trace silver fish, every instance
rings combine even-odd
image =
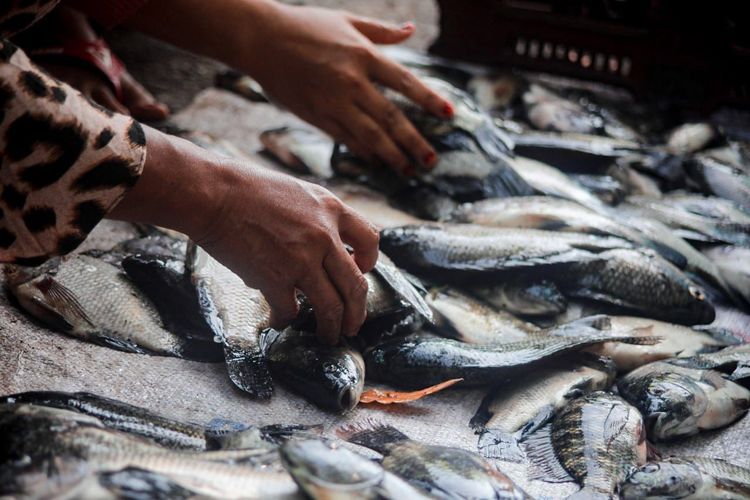
[[[750,304],[750,249],[738,246],[717,246],[704,250],[704,253],[710,260],[714,262],[720,271],[721,275],[731,288],[742,297],[746,302]]]
[[[584,357],[560,359],[534,369],[526,377],[493,389],[483,400],[478,410],[470,422],[470,426],[479,434],[478,446],[480,453],[488,457],[511,461],[523,461],[523,453],[519,444],[527,436],[548,422],[573,399],[589,392],[608,389],[614,381],[616,367],[606,358]]]
[[[248,99],[254,102],[269,102],[269,100],[260,84],[249,76],[232,69],[224,70],[217,73],[215,79],[215,85],[220,88],[231,91]]]
[[[716,138],[717,132],[709,123],[687,123],[677,127],[669,133],[666,142],[667,149],[672,153],[677,154],[685,154],[694,153],[704,148]]]
[[[567,300],[555,283],[549,280],[525,280],[521,278],[515,280],[505,280],[500,284],[488,287],[474,287],[472,293],[497,309],[504,310],[512,314],[537,317],[544,316],[552,316],[562,313],[567,308]]]
[[[424,223],[425,221],[390,205],[387,196],[364,186],[350,182],[341,181],[329,183],[325,186],[344,203],[355,210],[372,224],[379,228],[397,227],[403,225]]]
[[[643,413],[649,432],[649,437],[655,440],[662,441],[695,434],[703,430],[714,429],[726,426],[743,416],[750,406],[750,391],[741,386],[723,378],[719,372],[679,366],[665,361],[657,361],[643,366],[631,372],[617,382],[617,386],[621,395]]]
[[[333,171],[331,165],[331,159],[334,148],[334,142],[327,136],[316,129],[310,127],[292,126],[283,127],[264,131],[260,135],[260,140],[266,151],[272,155],[285,167],[298,174],[308,174],[319,178],[326,179],[333,177]]]
[[[700,353],[689,357],[687,356],[668,360],[669,363],[674,365],[698,369],[709,369],[726,373],[729,379],[735,381],[744,381],[750,377],[750,344],[746,344],[733,345],[717,351],[708,353]]]
[[[69,257],[52,259],[40,267],[28,268],[17,266],[6,266],[5,273],[8,287],[23,309],[36,318],[55,329],[75,337],[129,352],[176,356],[199,360],[216,360],[212,342],[191,341],[167,330],[164,326],[156,308],[125,276],[117,266],[102,259],[87,255],[78,254]]]
[[[744,210],[750,212],[750,175],[738,169],[705,156],[697,156],[690,161],[686,162],[686,170],[690,176],[690,180],[696,184],[699,189],[706,194],[717,196],[733,201]]]
[[[621,487],[620,493],[623,500],[650,499],[673,499],[696,500],[711,498],[730,500],[745,500],[750,497],[750,470],[720,459],[700,457],[671,457],[661,461],[646,464],[631,475]]]

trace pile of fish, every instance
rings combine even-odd
[[[480,455],[494,460],[526,464],[529,479],[579,484],[579,498],[750,498],[750,471],[719,460],[702,457],[660,457],[659,444],[732,425],[750,409],[750,146],[744,127],[721,114],[699,121],[688,115],[663,113],[659,118],[623,91],[544,75],[515,72],[504,74],[400,50],[393,55],[423,75],[426,83],[454,103],[455,115],[449,121],[433,117],[398,95],[386,93],[440,153],[437,166],[408,177],[357,157],[312,127],[292,126],[265,131],[260,138],[266,152],[295,174],[323,185],[381,229],[381,257],[368,278],[367,318],[358,336],[331,347],[316,342],[314,312],[300,295],[300,316],[285,330],[270,329],[270,309],[263,295],[184,237],[157,229],[107,250],[77,254],[34,268],[6,266],[6,285],[20,307],[46,325],[73,336],[134,353],[175,356],[203,362],[224,362],[231,382],[253,399],[271,398],[277,382],[326,410],[341,414],[355,408],[368,386],[388,385],[398,390],[416,390],[460,379],[453,390],[480,388],[486,395],[471,421]],[[193,425],[190,457],[161,450],[165,458],[212,465],[229,479],[241,476],[256,497],[305,493],[315,498],[358,495],[365,498],[526,498],[526,494],[477,454],[415,442],[389,425],[372,422],[339,430],[345,440],[377,451],[378,463],[364,459],[348,448],[299,428],[284,433],[284,443],[214,450],[216,435]],[[93,453],[76,432],[116,433],[114,448],[130,443],[135,427],[114,423],[94,406],[75,402],[90,396],[10,396],[3,411],[3,431],[32,422],[72,422],[39,426],[39,439],[52,441],[51,455],[74,447],[76,486],[114,494],[136,474],[150,488],[174,488],[198,495],[233,496],[211,478],[182,478],[152,459],[154,443],[138,442],[148,457],[128,463],[114,452],[92,470]],[[263,91],[244,75],[223,74],[220,85],[259,100]],[[258,477],[257,458],[268,459],[268,449],[280,457]],[[233,149],[200,136],[201,145],[229,155]]]

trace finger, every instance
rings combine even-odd
[[[327,273],[343,301],[344,309],[341,322],[341,331],[343,335],[348,337],[355,336],[358,332],[365,319],[366,313],[366,299],[368,287],[366,279],[356,265],[353,258],[347,252],[343,245],[328,254],[323,263]]]
[[[129,73],[125,72],[122,77],[122,89],[123,103],[130,111],[135,118],[146,121],[156,121],[165,119],[169,114],[169,108],[165,105],[157,101],[151,93],[132,77]]]
[[[112,111],[123,114],[128,115],[130,114],[128,109],[120,103],[109,88],[103,87],[99,87],[92,90],[91,94],[94,101],[104,107]]]
[[[351,16],[350,21],[354,27],[374,43],[379,44],[396,44],[402,42],[411,36],[415,30],[415,25],[409,22],[397,25],[379,20],[360,16]]]
[[[285,328],[297,317],[299,310],[299,306],[296,297],[294,286],[275,286],[266,288],[261,291],[271,307],[270,327],[278,329]]]
[[[435,150],[423,137],[398,107],[387,99],[373,86],[369,86],[359,96],[361,106],[388,132],[395,143],[426,167],[433,167],[437,158]]]
[[[354,251],[354,259],[357,266],[363,273],[371,271],[376,264],[379,254],[379,233],[365,218],[355,211],[347,207],[339,220],[339,231],[342,241],[352,247]]]
[[[337,290],[325,270],[321,268],[318,272],[308,274],[297,286],[307,297],[314,310],[316,321],[316,335],[320,341],[329,345],[336,344],[341,334],[341,327],[344,310],[344,304]]]
[[[444,118],[451,118],[454,112],[453,105],[447,100],[431,89],[411,72],[401,65],[383,56],[379,56],[372,70],[374,78],[382,84],[395,90],[430,112]]]
[[[350,133],[356,142],[361,145],[368,145],[366,149],[382,160],[385,164],[398,171],[407,172],[411,165],[409,160],[393,141],[382,127],[369,116],[370,115],[361,108],[355,105],[348,114],[342,117],[349,123],[349,127]]]

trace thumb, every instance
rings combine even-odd
[[[410,22],[405,23],[400,26],[382,21],[363,17],[352,17],[351,22],[354,27],[374,43],[379,44],[394,44],[402,42],[411,36],[415,30],[415,25]]]

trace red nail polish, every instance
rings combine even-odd
[[[453,106],[449,103],[445,103],[442,109],[443,116],[446,118],[452,118],[454,113],[454,111]]]
[[[406,22],[402,24],[400,28],[404,31],[411,31],[415,29],[415,24],[411,22]]]
[[[423,156],[422,161],[422,163],[426,166],[432,166],[434,163],[436,159],[436,155],[435,153],[431,151]]]

